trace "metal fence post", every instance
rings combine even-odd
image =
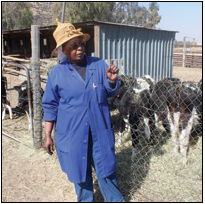
[[[39,30],[40,26],[36,25],[32,25],[31,28],[31,32],[32,52],[32,57],[31,61],[32,73],[32,78],[33,98],[33,116],[34,140],[34,148],[39,149],[42,147],[42,117],[41,98],[41,90],[40,71],[40,32]]]
[[[183,46],[184,44],[183,51],[183,63],[182,67],[185,67],[186,65],[186,61],[185,63],[186,57],[186,37],[184,37],[183,40]]]

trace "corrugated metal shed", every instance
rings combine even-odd
[[[173,52],[175,36],[176,31],[167,31],[163,30],[149,29],[142,27],[132,26],[119,24],[115,24],[103,22],[98,22],[98,50],[95,50],[95,53],[101,58],[105,60],[109,63],[109,59],[119,59],[115,62],[121,70],[121,73],[137,77],[148,75],[152,77],[157,81],[162,79],[166,77],[172,77],[173,73]]]
[[[89,21],[85,22],[73,23],[76,28],[82,28],[83,33],[88,33],[92,36],[86,45],[86,55],[94,55],[103,59],[109,64],[111,59],[115,59],[114,63],[119,67],[122,74],[125,74],[138,77],[145,75],[149,75],[157,81],[167,77],[172,77],[173,73],[173,50],[176,31],[171,31],[151,29],[135,26],[105,22],[97,21]],[[3,31],[4,49],[4,55],[18,54],[21,56],[31,57],[30,49],[31,47],[29,42],[30,38],[30,29],[22,29],[24,30],[8,31]],[[41,57],[50,57],[51,52],[55,47],[55,42],[52,34],[56,27],[56,25],[52,26],[40,27],[41,39]],[[44,42],[46,39],[46,45]]]

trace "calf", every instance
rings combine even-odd
[[[167,78],[157,82],[153,87],[152,85],[151,97],[151,101],[150,99],[151,104],[151,108],[154,112],[155,116],[155,121],[161,121],[162,123],[162,125],[167,132],[168,133],[170,133],[170,125],[167,117],[168,113],[167,104],[167,95],[170,91],[172,88],[172,90],[176,90],[181,84],[181,83],[180,79],[176,78]]]
[[[151,108],[150,104],[151,104],[150,100],[151,100],[149,88],[151,88],[146,79],[140,78],[136,78],[136,86],[133,88],[128,89],[123,96],[120,102],[120,106],[119,110],[121,115],[129,124],[131,128],[132,146],[133,146],[132,157],[134,156],[135,152],[135,148],[138,143],[139,143],[138,136],[138,132],[139,132],[138,128],[140,120],[143,119],[145,126],[145,134],[147,137],[150,143],[153,143],[154,139],[153,135],[153,131],[155,126],[154,121],[154,113]],[[121,142],[123,134],[119,136],[119,141]]]
[[[180,152],[182,155],[184,165],[187,161],[187,158],[189,147],[190,138],[191,132],[193,128],[199,125],[200,129],[202,129],[202,93],[200,89],[196,87],[192,86],[190,87],[186,87],[188,86],[183,84],[177,89],[171,89],[167,96],[168,114],[168,118],[170,125],[171,134],[173,139],[174,147],[174,152],[176,153]]]
[[[164,127],[167,132],[170,133],[173,139],[174,147],[174,152],[181,152],[183,159],[183,163],[186,163],[189,146],[189,142],[191,131],[197,124],[201,124],[202,116],[202,92],[194,83],[190,82],[182,82],[176,78],[166,78],[156,83],[153,89],[152,96],[152,105],[153,109],[159,120],[161,120]]]
[[[108,99],[110,110],[116,110],[116,108],[119,112],[119,127],[120,125],[119,132],[119,136],[118,145],[120,145],[122,140],[122,136],[125,130],[127,124],[126,123],[124,120],[124,119],[121,114],[120,107],[120,102],[123,96],[128,89],[129,85],[128,77],[123,75],[121,75],[117,78],[119,79],[120,88],[118,93],[117,96],[113,97]]]
[[[11,107],[7,96],[8,96],[7,89],[7,81],[6,77],[2,76],[2,89],[1,87],[2,91],[2,120],[6,119],[5,118],[6,112],[6,107],[9,111],[10,119],[13,119],[13,116]]]
[[[17,92],[18,90],[18,107],[19,107],[24,110],[28,118],[29,122],[29,130],[31,130],[32,124],[32,119],[30,115],[29,114],[29,106],[28,99],[29,101],[28,95],[28,91],[27,80],[25,81],[18,86],[14,86],[14,88]],[[34,107],[32,106],[33,102],[33,92],[31,88],[30,93],[31,107],[32,105],[31,109],[32,108]],[[41,89],[41,98],[43,94],[43,89]]]
[[[120,88],[118,93],[117,96],[109,98],[108,99],[109,107],[111,111],[118,109],[119,109],[119,104],[122,97],[128,88],[128,85],[126,81],[126,77],[123,75],[122,75],[118,77]]]

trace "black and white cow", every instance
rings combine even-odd
[[[155,114],[155,120],[156,122],[161,121],[162,123],[162,125],[167,132],[168,133],[170,133],[170,125],[167,117],[168,113],[167,104],[167,95],[170,91],[172,88],[172,90],[176,90],[181,84],[181,83],[180,79],[176,78],[166,78],[164,79],[159,81],[152,87],[151,96],[151,107]],[[175,103],[177,102],[176,100]]]
[[[182,83],[179,79],[175,78],[168,78],[160,81],[155,84],[152,95],[153,109],[158,117],[158,119],[162,121],[162,125],[164,126],[165,130],[171,134],[173,140],[174,146],[174,152],[181,152],[183,159],[183,163],[186,163],[189,146],[190,136],[192,129],[198,124],[202,124],[202,93],[200,89],[193,83],[189,82],[184,82]]]
[[[119,92],[118,92],[117,96],[109,98],[108,99],[109,107],[111,112],[112,111],[118,109],[119,109],[119,107],[120,101],[122,97],[126,91],[129,87],[127,83],[127,79],[124,75],[120,75],[118,78],[120,86]]]
[[[171,134],[173,139],[174,147],[174,152],[176,153],[180,152],[182,155],[184,165],[187,161],[187,157],[190,144],[190,138],[191,132],[195,126],[201,126],[201,130],[202,128],[202,93],[200,89],[196,87],[192,86],[190,87],[184,86],[183,84],[176,90],[170,90],[170,91],[167,98],[168,104],[168,118],[170,126]],[[175,103],[176,105],[173,104]]]
[[[120,88],[118,93],[117,96],[109,98],[108,100],[110,111],[117,110],[119,111],[119,136],[118,145],[120,145],[122,140],[122,135],[123,135],[127,125],[129,129],[129,127],[128,125],[125,121],[122,115],[121,116],[120,106],[120,102],[122,98],[125,93],[129,88],[130,86],[128,77],[124,75],[120,75],[118,78],[119,80]]]
[[[18,107],[24,110],[28,118],[29,122],[29,130],[31,130],[32,124],[32,119],[30,115],[29,114],[29,104],[28,91],[27,80],[26,80],[18,86],[14,86],[14,88],[17,92],[18,90]],[[30,92],[31,108],[32,110],[33,106],[33,92],[31,87]],[[44,91],[43,93],[43,89],[41,89],[41,96],[42,98]]]
[[[154,121],[154,113],[151,108],[150,104],[151,104],[150,100],[151,100],[149,87],[154,85],[154,80],[151,80],[151,77],[143,77],[141,78],[135,78],[132,82],[134,81],[133,86],[126,91],[122,97],[120,101],[120,105],[119,110],[120,114],[124,121],[130,125],[132,141],[133,150],[132,152],[132,156],[134,156],[135,152],[135,148],[136,146],[139,142],[138,137],[139,131],[139,127],[138,127],[141,120],[143,120],[143,121],[145,125],[145,134],[147,137],[150,143],[152,143],[154,139],[153,131],[155,126]],[[118,145],[121,144],[123,135],[123,131],[121,131],[119,135]]]
[[[2,120],[6,119],[5,118],[6,113],[6,109],[10,110],[9,111],[10,119],[13,119],[12,109],[11,108],[10,103],[7,96],[8,96],[7,87],[7,80],[5,76],[2,76],[2,84],[1,82],[2,88],[1,87],[2,93]]]

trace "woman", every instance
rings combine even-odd
[[[44,147],[49,154],[53,154],[53,142],[51,135],[54,122],[55,124],[55,144],[60,164],[63,171],[66,172],[69,180],[74,183],[77,196],[78,202],[94,202],[93,191],[92,170],[91,165],[95,169],[100,189],[106,203],[107,202],[123,202],[124,200],[119,190],[115,173],[116,169],[116,163],[114,145],[115,141],[113,128],[108,105],[107,97],[115,96],[118,93],[119,85],[117,77],[119,70],[113,63],[108,67],[105,62],[95,57],[89,57],[84,54],[84,47],[86,42],[91,37],[87,34],[83,34],[78,28],[77,31],[71,23],[59,23],[53,34],[57,44],[55,53],[58,49],[58,53],[64,60],[50,71],[47,82],[44,95],[42,101],[42,105],[44,109],[45,133],[45,140]]]

